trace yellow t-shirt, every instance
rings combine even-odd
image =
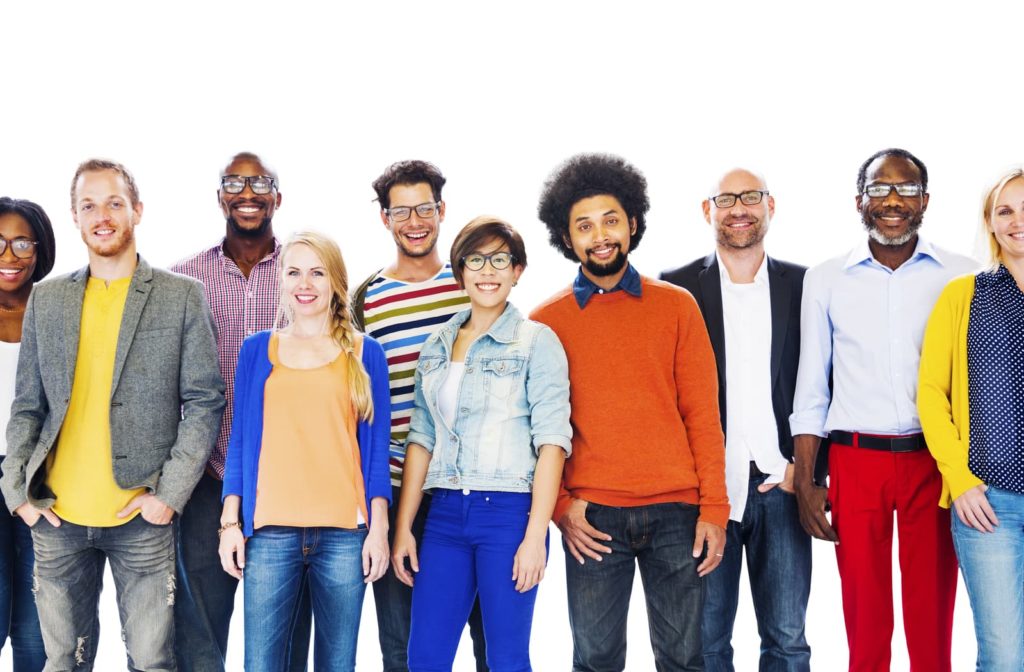
[[[121,525],[131,520],[138,511],[126,518],[117,518],[116,513],[126,506],[130,500],[145,489],[124,490],[114,481],[110,425],[110,405],[116,348],[127,294],[131,277],[109,282],[90,277],[84,294],[77,358],[69,408],[54,451],[50,455],[46,482],[57,498],[53,510],[61,518],[77,525],[97,527],[111,527]]]

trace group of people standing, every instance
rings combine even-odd
[[[71,184],[72,215],[88,251],[88,267],[35,286],[53,267],[55,238],[43,209],[28,201],[0,199],[0,354],[10,415],[0,489],[11,512],[0,549],[0,635],[11,634],[16,671],[92,669],[99,632],[97,605],[104,564],[110,562],[131,670],[223,670],[237,581],[243,578],[246,670],[305,670],[312,637],[315,670],[352,670],[365,586],[372,584],[384,670],[449,670],[468,622],[478,670],[529,670],[532,611],[548,558],[548,522],[558,524],[564,549],[574,671],[625,669],[627,611],[636,567],[641,573],[657,670],[733,670],[732,638],[744,551],[761,642],[761,670],[810,670],[804,621],[811,581],[811,536],[835,542],[852,670],[888,670],[893,623],[891,563],[894,512],[899,532],[905,626],[912,669],[949,671],[957,559],[974,608],[981,671],[1024,668],[1024,343],[1024,174],[1008,173],[986,194],[980,226],[992,249],[987,267],[929,244],[918,234],[928,202],[927,167],[907,151],[887,148],[860,166],[855,202],[868,236],[856,250],[811,269],[766,256],[764,241],[776,203],[762,175],[741,168],[719,176],[702,207],[716,240],[715,252],[653,280],[628,261],[644,236],[649,202],[644,174],[618,156],[578,154],[557,167],[544,184],[538,209],[552,246],[580,268],[571,284],[524,316],[508,299],[528,263],[525,242],[513,226],[495,217],[477,217],[457,233],[447,261],[436,247],[445,212],[443,173],[426,161],[395,162],[374,183],[382,223],[395,241],[395,259],[351,292],[341,249],[330,237],[307,230],[279,243],[271,221],[282,200],[278,175],[255,154],[238,153],[221,172],[218,196],[227,225],[223,240],[163,272],[137,254],[133,232],[144,211],[132,174],[119,163],[93,159],[80,165]]]

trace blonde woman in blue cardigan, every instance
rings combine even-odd
[[[1024,290],[1024,172],[1018,169],[1003,176],[988,192],[984,200],[981,227],[989,243],[991,265],[979,273],[958,278],[948,284],[934,308],[925,333],[919,377],[918,408],[928,446],[945,480],[941,506],[953,506],[952,529],[954,544],[971,602],[978,644],[978,671],[1024,671]]]

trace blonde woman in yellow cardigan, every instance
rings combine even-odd
[[[956,509],[951,523],[954,544],[972,606],[978,643],[978,671],[1024,671],[1024,290],[1024,171],[1018,169],[1003,176],[988,192],[984,200],[981,225],[990,247],[991,266],[975,275],[961,276],[948,284],[936,304],[926,329],[920,365],[918,408],[927,444],[943,476],[944,488],[940,505]]]

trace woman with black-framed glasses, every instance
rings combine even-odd
[[[54,234],[49,218],[40,206],[30,201],[1,197],[0,202],[0,428],[5,428],[14,396],[16,375],[24,315],[34,282],[43,279],[53,268],[55,252]],[[32,590],[34,557],[30,528],[19,518],[0,514],[0,648],[11,637],[14,672],[37,672],[43,669],[46,658]],[[6,442],[0,439],[0,461],[6,453]]]

